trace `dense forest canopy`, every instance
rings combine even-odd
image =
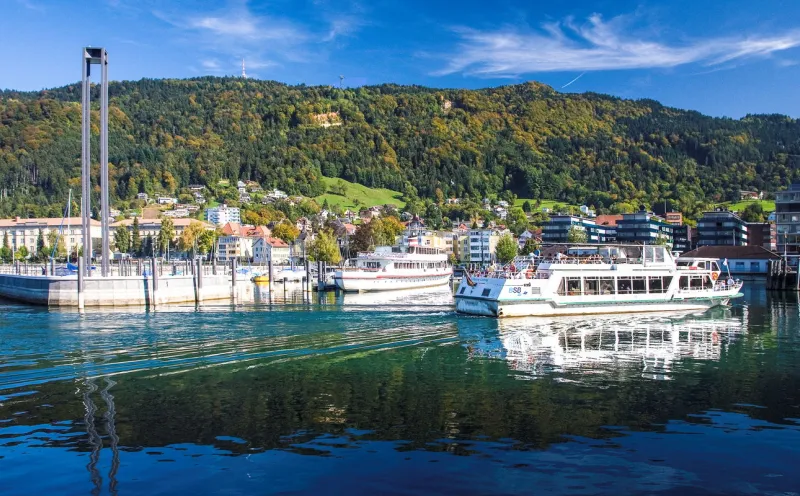
[[[320,176],[339,177],[373,187],[384,187],[401,191],[409,198],[478,197],[511,191],[520,197],[555,199],[569,203],[594,205],[600,211],[623,211],[634,206],[670,201],[670,206],[690,213],[706,202],[730,200],[740,189],[775,191],[800,178],[800,121],[779,115],[751,115],[741,119],[716,118],[663,106],[652,100],[631,101],[598,94],[563,94],[535,82],[482,90],[434,89],[416,86],[386,85],[345,89],[327,86],[290,86],[270,81],[207,77],[187,80],[149,80],[115,82],[110,85],[110,168],[113,202],[125,202],[140,192],[173,194],[189,184],[215,185],[221,180],[254,180],[266,188],[277,187],[293,194],[316,196],[326,191]],[[0,216],[59,215],[69,188],[79,191],[80,159],[80,88],[79,84],[37,92],[0,91]],[[99,117],[95,108],[92,132],[98,133]],[[95,106],[99,88],[93,87]]]

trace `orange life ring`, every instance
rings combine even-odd
[[[711,277],[713,281],[716,281],[718,277],[718,274],[714,272],[712,272]]]

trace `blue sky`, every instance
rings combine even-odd
[[[782,113],[800,118],[800,0],[693,0],[647,1],[611,0],[536,1],[338,0],[211,1],[107,0],[0,0],[0,88],[32,90],[64,85],[79,79],[80,46],[104,46],[109,50],[111,79],[129,79],[241,74],[241,59],[245,58],[248,76],[296,84],[338,84],[341,74],[347,86],[392,82],[440,87],[478,88],[538,80],[564,91],[606,93],[626,98],[653,98],[672,106],[693,109],[712,115],[740,117],[748,113]]]

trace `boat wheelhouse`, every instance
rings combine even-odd
[[[465,275],[455,293],[457,312],[497,317],[518,316],[577,315],[607,313],[649,312],[683,310],[704,310],[713,306],[727,304],[730,299],[738,296],[743,283],[723,277],[716,260],[710,259],[679,258],[675,260],[666,247],[654,245],[597,245],[593,246],[556,246],[548,256],[516,258],[512,263],[485,272]]]
[[[369,292],[430,287],[448,284],[452,276],[452,268],[448,262],[447,254],[440,249],[412,246],[407,248],[387,247],[379,247],[373,252],[358,253],[354,267],[346,267],[334,273],[334,280],[338,288],[347,292]]]

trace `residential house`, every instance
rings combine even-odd
[[[165,211],[163,212],[163,216],[167,217],[176,218],[185,218],[189,217],[190,213],[187,209],[180,208],[180,209],[176,208],[176,209]]]
[[[285,199],[289,196],[284,192],[278,189],[274,189],[267,193],[266,198],[268,198],[274,200],[280,200]]]
[[[266,237],[261,237],[256,239],[253,245],[253,262],[259,264],[266,264],[271,260],[273,264],[280,265],[288,264],[290,259],[290,248],[288,244],[278,238]]]
[[[300,217],[296,222],[296,227],[301,233],[308,232],[313,232],[313,227],[312,223],[308,218],[304,217]]]
[[[590,208],[586,205],[581,205],[579,208],[580,212],[584,215],[588,217],[595,217],[596,215],[594,210]]]
[[[493,211],[500,219],[505,220],[508,214],[508,213],[507,209],[499,205],[495,207],[494,207]]]
[[[158,198],[157,196],[157,203],[160,205],[172,205],[178,203],[178,199],[174,197],[163,196],[159,196]]]
[[[200,192],[204,190],[206,188],[202,185],[196,184],[192,184],[188,186],[188,189],[193,192]]]
[[[223,261],[229,261],[234,259],[241,260],[255,260],[254,244],[258,239],[270,236],[271,232],[264,226],[257,226],[243,225],[233,222],[228,222],[222,228],[222,235],[218,238],[216,254],[218,260]]]
[[[144,193],[138,193],[137,195],[137,199],[140,200],[147,202],[149,199],[149,198],[148,194]]]
[[[759,200],[763,199],[763,192],[753,191],[739,190],[739,196],[741,201],[750,200]]]
[[[174,208],[177,209],[184,209],[191,213],[198,212],[200,208],[199,206],[191,204],[175,204]]]

